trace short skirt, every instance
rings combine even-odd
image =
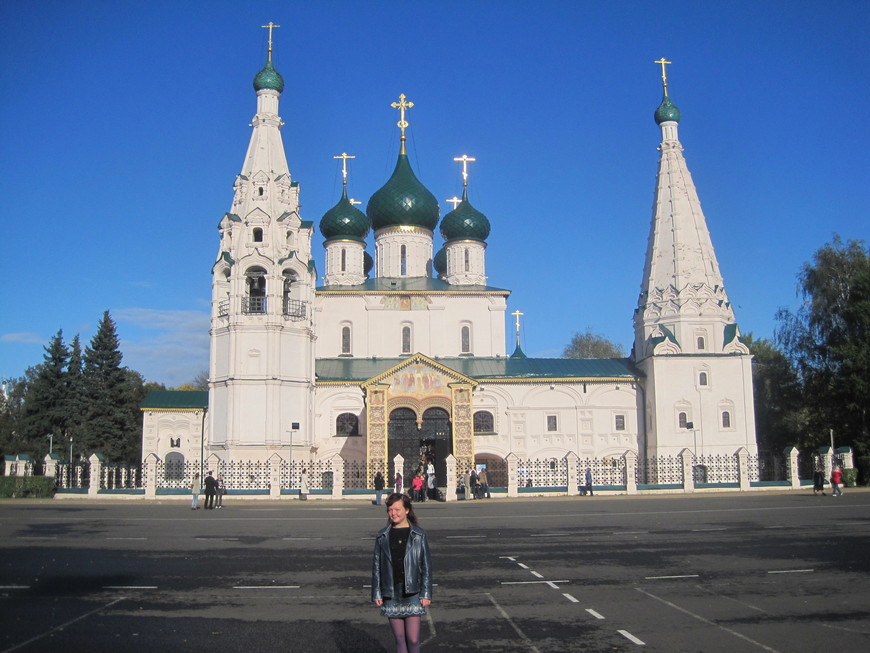
[[[404,594],[402,586],[399,585],[394,587],[393,597],[384,599],[381,608],[381,615],[390,618],[402,618],[414,616],[422,616],[426,614],[425,609],[420,602],[420,597],[419,593],[408,595]]]

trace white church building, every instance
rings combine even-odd
[[[413,104],[401,95],[397,102],[400,150],[392,176],[369,199],[364,213],[351,203],[346,191],[317,224],[299,214],[299,184],[292,179],[282,141],[279,102],[285,83],[271,61],[271,44],[267,63],[254,79],[256,108],[249,147],[234,183],[230,209],[219,221],[220,238],[212,268],[209,392],[153,392],[143,403],[143,457],[199,463],[203,460],[256,463],[276,459],[312,464],[339,456],[364,468],[368,481],[379,470],[392,479],[396,455],[402,455],[406,478],[424,460],[444,480],[446,461],[452,454],[460,471],[481,464],[497,466],[511,454],[525,460],[563,459],[571,451],[583,460],[635,453],[642,460],[702,448],[705,454],[757,453],[750,354],[740,336],[701,207],[678,137],[679,110],[671,101],[663,70],[664,97],[654,116],[661,132],[659,169],[640,294],[634,310],[635,341],[629,357],[609,359],[528,358],[506,330],[508,289],[489,283],[486,262],[490,220],[468,200],[467,181],[462,197],[443,217],[434,195],[416,178],[405,151],[405,131]],[[326,264],[319,277],[313,249],[320,232]]]

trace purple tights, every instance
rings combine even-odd
[[[404,618],[393,618],[389,619],[396,643],[396,653],[420,653],[420,634],[421,620],[419,616],[413,616]]]

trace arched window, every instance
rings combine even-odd
[[[254,228],[253,231],[253,241],[256,242],[263,242],[263,229],[261,228]]]
[[[728,411],[722,411],[722,427],[727,429],[731,427],[731,413]]]
[[[705,340],[703,336],[698,336],[697,339],[697,349],[700,351],[705,349]]]
[[[464,271],[469,273],[470,269],[470,253],[468,248],[464,248]]]
[[[347,355],[351,354],[351,330],[350,326],[344,326],[341,330],[341,352],[343,355]]]
[[[707,372],[700,372],[699,375],[699,385],[702,386],[707,386],[708,384],[708,376]]]
[[[183,480],[185,475],[185,458],[180,452],[171,452],[166,455],[164,463],[165,473],[165,480]]]
[[[401,245],[400,250],[400,275],[404,277],[407,273],[407,253],[405,245]]]
[[[266,313],[266,271],[260,267],[255,267],[248,270],[246,274],[246,281],[247,291],[243,308],[245,313]]]
[[[492,433],[495,431],[494,426],[494,419],[492,414],[488,411],[478,411],[474,413],[473,420],[473,428],[475,434],[482,433]]]
[[[461,354],[467,354],[471,352],[470,341],[470,326],[461,326]]]
[[[682,429],[688,428],[688,424],[687,413],[681,411],[678,416],[678,420],[679,428],[684,428]]]
[[[402,326],[402,335],[401,350],[402,354],[410,354],[412,349],[412,335],[410,326]]]
[[[346,270],[346,250],[342,248],[341,252],[341,256],[340,267],[341,272],[345,272]]]
[[[341,413],[336,420],[336,435],[341,436],[359,436],[359,421],[357,416],[352,413]]]

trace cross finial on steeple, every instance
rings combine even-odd
[[[351,198],[348,200],[351,205],[359,205],[363,203],[360,201],[355,200],[354,198]]]
[[[662,78],[664,95],[667,97],[668,94],[667,89],[667,84],[666,65],[673,63],[669,61],[667,61],[664,57],[659,60],[653,62],[659,64],[660,64],[662,69]]]
[[[520,317],[524,315],[521,311],[517,310],[511,314],[515,316],[516,332],[516,346],[519,347],[520,345]]]
[[[268,56],[267,61],[272,62],[272,33],[273,29],[281,26],[276,24],[271,21],[266,25],[261,26],[262,28],[266,28],[269,30],[268,45]]]
[[[346,186],[347,184],[347,160],[350,159],[356,158],[355,155],[349,155],[345,152],[341,153],[343,154],[332,157],[335,159],[342,159],[342,165],[343,185]]]
[[[391,107],[399,109],[400,113],[400,119],[397,124],[401,130],[401,154],[405,154],[405,129],[410,125],[405,119],[405,110],[414,106],[414,102],[406,101],[406,97],[404,94],[400,94],[399,98],[399,102],[395,102],[390,105]]]
[[[474,162],[477,160],[475,158],[469,157],[465,154],[460,157],[455,157],[453,160],[457,162],[461,162],[463,170],[462,172],[463,178],[463,187],[467,189],[467,182],[468,178],[467,165],[470,162]]]
[[[445,200],[446,201],[453,204],[453,209],[455,210],[458,205],[463,200],[455,196],[454,197],[449,199]]]

